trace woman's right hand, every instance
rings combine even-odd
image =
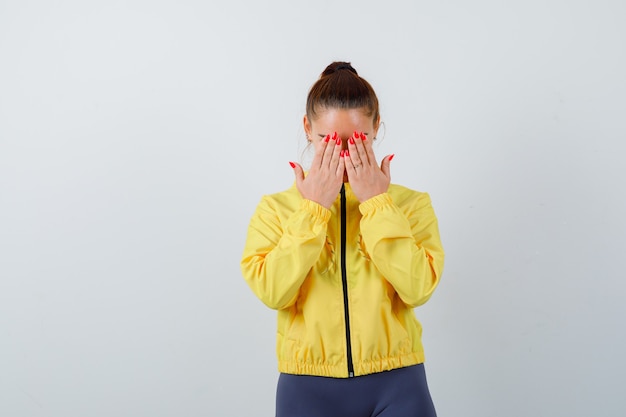
[[[342,141],[335,132],[332,137],[328,135],[323,139],[319,140],[316,146],[315,155],[309,173],[305,176],[302,167],[296,163],[290,162],[295,174],[296,180],[296,186],[302,197],[315,202],[329,209],[337,197],[343,183],[345,167],[344,158],[341,157]]]

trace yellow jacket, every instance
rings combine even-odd
[[[283,192],[263,197],[250,222],[241,264],[243,276],[255,294],[269,307],[278,310],[277,351],[279,372],[334,377],[351,377],[418,364],[424,361],[420,324],[415,317],[413,309],[429,300],[442,274],[444,256],[435,215],[428,195],[392,183],[387,191],[360,204],[347,183],[330,209],[302,198],[295,186]]]

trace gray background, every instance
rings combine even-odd
[[[423,323],[429,383],[440,416],[623,416],[626,412],[623,399],[626,342],[624,334],[625,202],[623,161],[626,148],[626,5],[622,0],[428,1],[315,1],[80,1],[0,1],[0,416],[271,416],[277,375],[274,351],[275,314],[254,297],[240,275],[239,263],[248,221],[261,195],[289,188],[294,178],[287,161],[301,159],[305,142],[301,122],[307,90],[327,64],[336,59],[349,60],[378,91],[385,126],[376,149],[380,155],[393,152],[392,181],[432,194],[447,255],[443,280],[433,299],[415,312]]]

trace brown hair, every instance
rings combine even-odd
[[[372,87],[366,80],[359,76],[357,72],[349,62],[334,62],[327,66],[310,90],[307,97],[306,108],[307,117],[311,120],[315,120],[318,110],[331,108],[344,109],[349,109],[362,108],[367,109],[366,115],[372,118],[375,124],[380,116],[378,99]]]

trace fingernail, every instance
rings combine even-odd
[[[343,149],[342,151],[341,149],[340,153],[340,157],[344,157],[345,154]]]
[[[360,136],[361,139],[364,140],[366,139],[366,135],[363,133],[361,133]]]
[[[350,150],[345,150],[344,155],[345,157],[349,157],[350,156],[349,151]]]
[[[295,168],[296,167],[295,163],[294,163],[290,161],[289,163],[292,168]]]
[[[337,138],[335,142],[336,142],[336,145],[341,145],[342,142],[340,138]]]
[[[332,137],[333,140],[337,140],[338,136],[337,132],[334,132],[334,133]]]
[[[388,160],[390,161],[394,158],[395,154],[392,154],[389,158]]]
[[[324,140],[325,142],[329,142],[330,138],[330,135],[327,135]]]
[[[349,143],[353,145],[355,144],[354,138],[352,137],[349,138]]]

